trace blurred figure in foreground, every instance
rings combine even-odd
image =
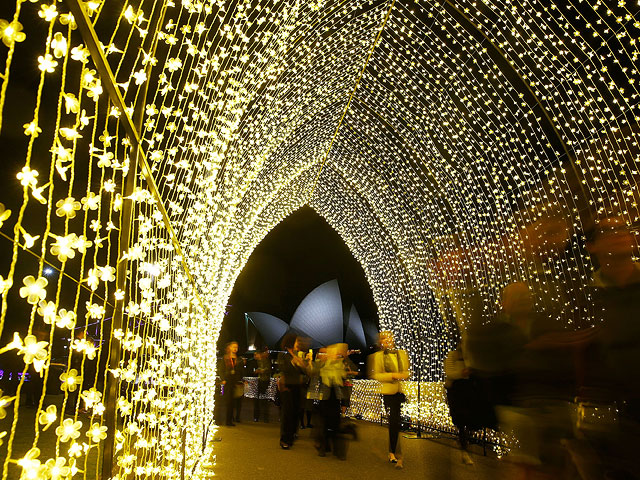
[[[491,427],[497,417],[500,430],[516,438],[518,443],[512,445],[507,460],[519,465],[524,478],[534,474],[538,478],[556,478],[563,469],[566,455],[562,443],[573,436],[572,409],[571,401],[575,393],[574,352],[563,343],[549,342],[544,339],[565,334],[553,320],[535,311],[533,294],[525,282],[514,282],[504,287],[502,294],[502,312],[489,324],[468,330],[466,346],[470,366],[483,387],[484,396],[493,409],[494,420],[489,412],[481,422],[482,427]]]
[[[381,350],[369,356],[368,363],[369,377],[381,382],[381,392],[383,396],[384,406],[388,413],[389,433],[389,462],[394,463],[397,468],[403,468],[403,463],[399,442],[399,436],[401,424],[401,405],[407,399],[401,391],[401,381],[409,378],[409,359],[406,351],[396,349],[392,331],[382,331],[379,335],[379,342]]]
[[[461,344],[456,349],[449,352],[445,360],[444,366],[445,378],[445,386],[448,404],[453,423],[458,428],[458,437],[461,450],[461,459],[462,463],[470,465],[474,463],[467,450],[469,434],[477,420],[475,416],[474,406],[477,405],[477,397],[472,380],[470,379],[471,369],[466,366],[464,361]]]
[[[347,441],[341,426],[341,410],[342,404],[345,399],[345,382],[350,370],[347,357],[347,345],[343,343],[327,346],[325,361],[314,363],[314,368],[319,368],[320,381],[318,394],[319,404],[319,413],[315,437],[316,439],[315,445],[319,456],[325,456],[327,451],[332,450],[335,456],[342,460],[346,460]]]
[[[289,333],[283,337],[281,345],[284,352],[279,355],[278,362],[280,373],[278,380],[278,386],[281,402],[281,424],[280,445],[282,449],[288,449],[293,445],[298,423],[300,407],[301,391],[304,376],[311,370],[311,356],[303,353],[297,335]]]
[[[259,422],[261,409],[263,413],[264,422],[268,424],[269,418],[269,406],[267,397],[266,397],[268,388],[270,384],[272,367],[268,349],[254,352],[254,357],[256,364],[255,370],[254,372],[258,379],[257,382],[257,392],[254,401],[254,405],[253,418],[254,422]]]
[[[593,226],[586,234],[588,252],[595,258],[598,267],[593,276],[591,286],[591,299],[596,320],[602,320],[596,327],[597,332],[586,374],[588,387],[582,396],[591,403],[591,408],[583,408],[582,418],[585,422],[586,436],[601,458],[601,472],[604,478],[638,478],[638,439],[640,435],[640,323],[640,264],[633,260],[637,252],[637,243],[623,216],[612,212],[594,222]],[[588,410],[598,414],[589,421]]]

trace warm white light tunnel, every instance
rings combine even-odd
[[[576,309],[587,302],[593,263],[584,246],[584,233],[596,217],[616,213],[633,229],[638,226],[638,6],[625,1],[539,1],[298,0],[120,0],[16,0],[0,6],[0,144],[6,176],[0,206],[3,365],[16,365],[17,391],[0,394],[3,477],[58,470],[93,479],[95,472],[168,478],[211,476],[216,341],[233,284],[255,247],[282,219],[308,204],[336,230],[362,266],[372,290],[382,328],[394,330],[400,346],[410,351],[414,380],[441,382],[443,360],[455,330],[495,316],[503,286],[520,280],[536,292],[536,304],[569,328],[583,328],[599,320],[593,311],[576,319]],[[32,394],[27,374],[43,377],[45,388],[35,393],[36,415],[23,413],[18,399]]]

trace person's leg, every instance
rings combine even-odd
[[[226,384],[223,397],[223,402],[225,406],[226,425],[234,425],[233,418],[233,389],[230,384]]]
[[[312,416],[312,412],[311,408],[313,408],[307,404],[306,417],[307,415],[307,427],[313,427],[311,420]]]
[[[343,445],[339,442],[340,428],[340,401],[336,396],[333,390],[331,396],[328,402],[328,423],[327,428],[328,438],[334,455],[340,458],[345,458],[346,453]]]
[[[281,446],[290,446],[293,440],[290,426],[293,406],[291,399],[292,396],[289,390],[280,391],[280,401],[281,411],[280,415],[281,425],[281,434],[280,438]],[[295,413],[293,413],[293,414],[295,418]]]
[[[259,420],[260,412],[260,402],[261,402],[259,393],[256,394],[258,395],[254,398],[253,405],[254,403],[253,414],[253,419],[255,423]]]
[[[315,423],[314,432],[315,442],[315,446],[320,456],[324,456],[327,449],[327,430],[328,426],[327,417],[327,404],[328,400],[320,400],[318,407],[318,414]]]
[[[291,420],[292,427],[291,432],[291,442],[292,444],[298,431],[299,422],[300,414],[300,385],[291,385],[292,396],[292,400],[293,406]]]
[[[235,418],[238,423],[241,421],[241,414],[243,395],[239,397],[235,398],[235,403],[234,401],[235,407]]]
[[[389,398],[388,402],[389,406],[389,452],[395,454],[396,452],[401,423],[400,420],[400,397],[398,393],[394,395],[384,396]]]
[[[268,381],[262,381],[258,380],[257,396],[254,403],[254,420],[258,421],[260,417],[260,410],[264,411],[264,416],[265,422],[268,422],[268,404],[266,398],[265,399],[268,386]]]
[[[468,435],[469,435],[467,427],[463,425],[459,427],[459,437],[460,447],[462,452],[461,457],[462,462],[466,464],[471,465],[474,463],[472,459],[467,450],[468,442]]]

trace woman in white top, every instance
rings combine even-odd
[[[396,464],[396,468],[403,468],[398,442],[401,423],[400,413],[401,405],[405,398],[401,390],[401,381],[409,378],[409,359],[406,351],[395,349],[393,334],[387,330],[379,333],[379,345],[383,349],[369,356],[369,377],[381,382],[381,390],[385,407],[388,412],[389,432],[389,462]]]

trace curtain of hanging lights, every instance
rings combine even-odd
[[[590,314],[575,319],[576,306],[584,302],[592,267],[583,247],[585,212],[621,211],[630,225],[637,221],[638,5],[630,2],[577,1],[551,2],[486,0],[481,2],[390,0],[309,1],[133,0],[80,2],[103,49],[91,51],[89,36],[69,10],[78,1],[21,0],[4,4],[0,21],[0,140],[4,154],[19,167],[9,172],[23,196],[0,193],[3,250],[7,267],[1,277],[3,346],[1,359],[18,358],[23,373],[16,394],[1,397],[0,422],[4,456],[2,477],[41,478],[98,478],[103,448],[113,452],[113,477],[202,478],[210,476],[215,343],[233,284],[256,245],[273,227],[302,205],[309,204],[335,228],[364,268],[378,308],[381,328],[391,329],[412,357],[414,380],[441,381],[441,362],[453,334],[442,319],[448,309],[462,328],[475,318],[489,318],[497,311],[500,289],[513,281],[526,281],[537,293],[537,304],[569,327],[578,328],[598,320]],[[43,376],[45,385],[34,416],[18,408],[26,373]],[[561,243],[554,243],[540,222],[550,218],[561,225]],[[54,382],[60,383],[65,404],[52,405],[45,389]],[[14,328],[12,307],[21,301],[30,311]],[[97,55],[106,59],[114,78],[105,77]],[[58,271],[54,281],[44,276],[45,265]],[[21,114],[8,109],[19,97]],[[55,345],[69,345],[61,360]],[[122,323],[111,320],[121,305]]]

